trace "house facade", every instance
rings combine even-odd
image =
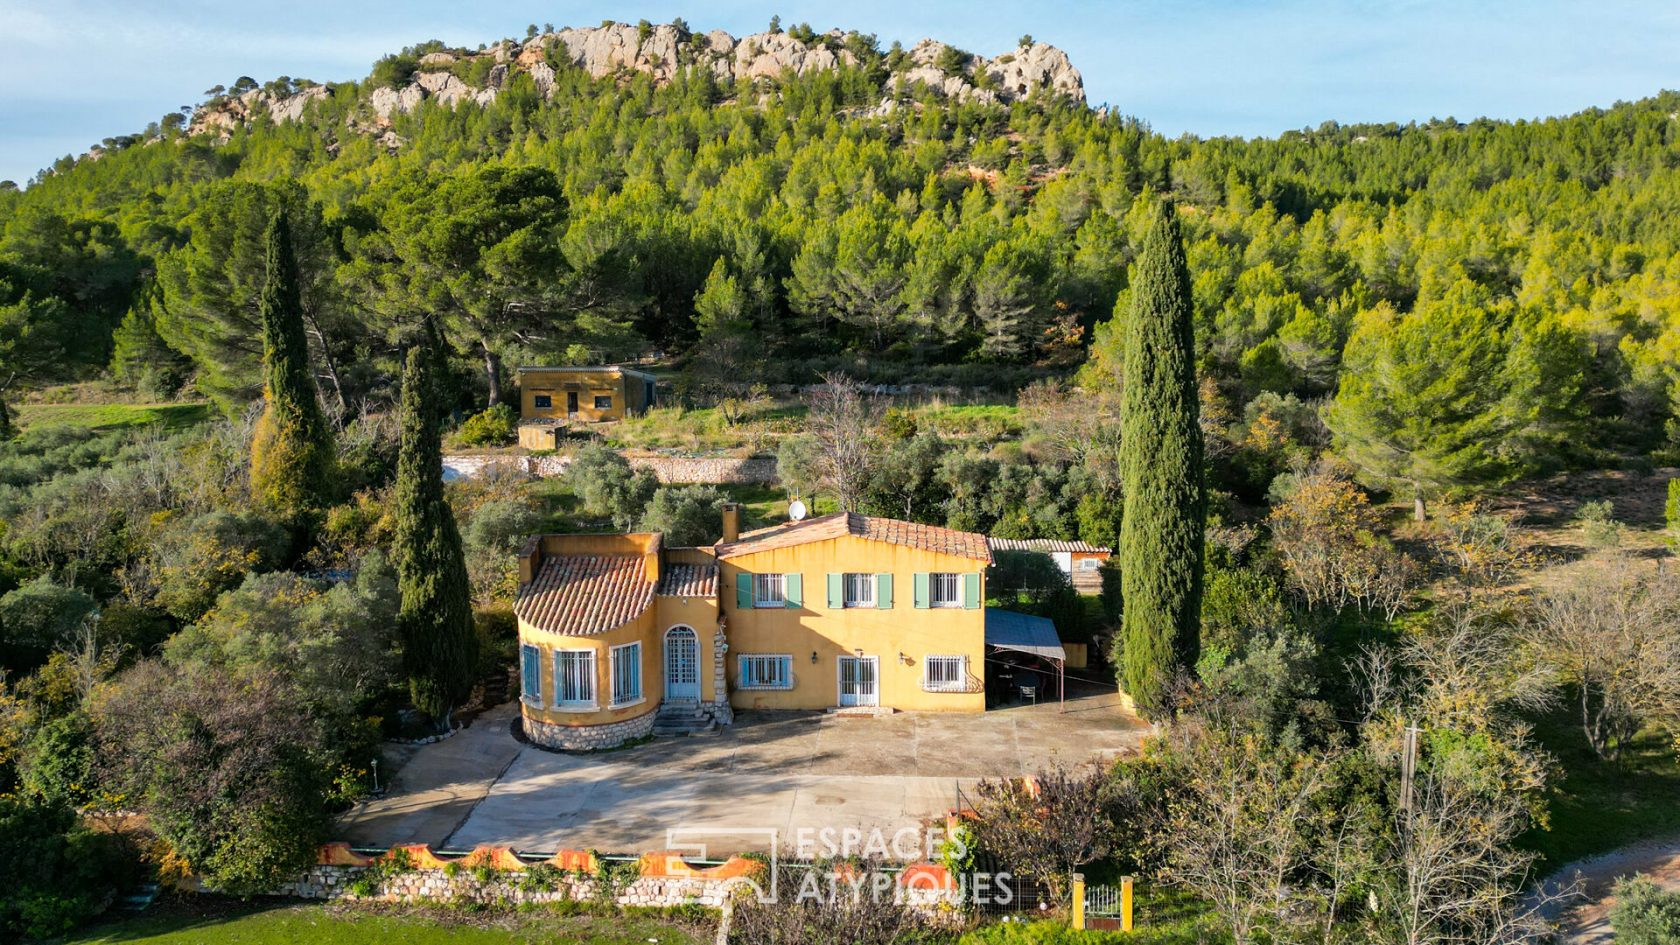
[[[516,371],[520,395],[520,441],[522,446],[534,449],[553,449],[555,431],[561,423],[591,423],[618,420],[643,413],[656,402],[656,379],[649,373],[618,366],[555,367],[523,366]]]
[[[984,535],[845,512],[739,534],[737,509],[726,509],[724,540],[708,548],[666,548],[659,534],[541,536],[530,540],[521,555],[517,603],[525,734],[538,745],[573,750],[604,748],[646,736],[669,714],[727,725],[736,709],[983,711],[986,649],[985,570],[992,558]]]

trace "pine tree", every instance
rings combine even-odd
[[[1176,217],[1170,204],[1164,200],[1141,248],[1131,288],[1131,309],[1125,332],[1121,462],[1125,502],[1120,541],[1123,605],[1120,661],[1125,689],[1146,714],[1165,710],[1169,686],[1177,673],[1193,665],[1198,656],[1200,599],[1202,594],[1205,500],[1194,359],[1191,284]]]
[[[469,585],[460,538],[451,508],[443,492],[440,432],[431,357],[419,346],[409,349],[404,373],[399,411],[401,439],[393,502],[396,520],[393,544],[401,597],[398,627],[413,704],[441,725],[447,724],[449,710],[469,693],[474,678],[477,653]]]
[[[265,233],[265,283],[258,303],[263,344],[264,410],[254,430],[251,451],[251,486],[257,500],[297,523],[327,504],[332,480],[333,440],[320,405],[308,360],[296,265],[288,220],[284,211],[275,212]]]

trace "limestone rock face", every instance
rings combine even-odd
[[[401,144],[397,135],[386,136],[392,115],[412,112],[428,99],[447,107],[490,104],[518,72],[529,74],[539,93],[552,96],[556,87],[555,67],[568,62],[596,79],[638,71],[666,83],[688,68],[708,69],[718,80],[738,84],[742,101],[758,101],[771,92],[747,88],[757,82],[856,65],[858,60],[845,46],[846,35],[836,29],[805,42],[785,32],[752,34],[738,39],[719,29],[699,35],[671,24],[645,27],[616,22],[596,27],[563,29],[518,43],[506,39],[478,52],[462,49],[433,51],[419,58],[419,70],[399,88],[379,88],[368,93],[366,105],[347,121],[351,132],[381,136],[381,143],[393,148]],[[927,38],[908,51],[908,66],[887,79],[882,104],[868,113],[884,117],[895,112],[899,88],[920,84],[949,99],[962,102],[1008,102],[1044,90],[1082,103],[1085,99],[1082,77],[1062,50],[1038,42],[991,59],[973,55],[961,66],[947,71],[951,58],[947,44]],[[188,132],[225,137],[266,110],[272,121],[300,121],[311,102],[331,96],[327,86],[310,85],[281,96],[259,89],[214,100],[196,111]],[[453,73],[458,66],[485,58],[493,64],[480,88]],[[463,73],[485,75],[481,69]]]

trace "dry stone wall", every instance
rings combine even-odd
[[[777,480],[776,458],[772,456],[734,456],[726,455],[688,456],[639,451],[620,450],[633,468],[651,470],[661,483],[674,484],[702,483],[719,484],[770,484]],[[571,457],[561,454],[536,455],[506,452],[484,452],[480,453],[451,453],[443,457],[445,479],[475,478],[497,467],[514,473],[546,478],[561,475],[570,464]]]

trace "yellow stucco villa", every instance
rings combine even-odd
[[[688,731],[732,721],[735,709],[890,709],[980,713],[986,705],[984,674],[989,632],[1020,633],[1020,622],[988,620],[984,576],[992,557],[984,535],[852,513],[836,514],[740,533],[738,509],[724,512],[724,539],[701,549],[664,547],[661,534],[547,535],[531,538],[520,555],[517,602],[524,731],[531,742],[568,751],[610,747],[660,731]]]

